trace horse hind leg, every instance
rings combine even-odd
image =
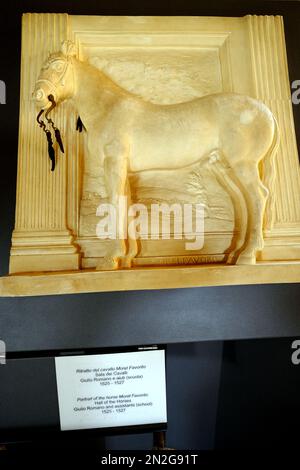
[[[220,150],[215,150],[210,156],[208,161],[209,167],[220,184],[228,194],[232,202],[234,213],[234,236],[231,244],[229,248],[229,253],[226,260],[226,264],[235,264],[237,257],[245,242],[247,223],[247,207],[241,185],[234,172],[230,166],[226,157]]]
[[[243,186],[248,212],[247,234],[245,244],[237,258],[237,264],[255,264],[257,252],[263,249],[264,244],[263,231],[263,223],[266,204],[268,196],[268,190],[262,183],[257,165],[249,163],[245,163],[234,170],[240,181],[243,181]]]

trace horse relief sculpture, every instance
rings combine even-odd
[[[49,130],[45,126],[42,115],[45,110],[47,120],[54,130],[60,149],[64,151],[61,135],[48,113],[65,100],[71,100],[87,133],[88,157],[84,165],[104,169],[105,184],[109,201],[118,211],[119,222],[126,232],[127,216],[118,209],[119,198],[123,196],[131,200],[130,175],[152,170],[163,171],[189,167],[198,162],[209,168],[231,197],[234,207],[236,236],[226,263],[255,264],[257,252],[263,248],[263,227],[272,224],[271,217],[265,218],[266,205],[271,203],[268,196],[274,180],[275,169],[273,159],[278,143],[278,128],[272,112],[262,102],[247,96],[233,93],[219,93],[201,97],[187,102],[171,105],[153,104],[122,88],[102,72],[88,63],[78,60],[75,55],[75,46],[69,41],[65,41],[60,52],[51,54],[43,66],[37,81],[34,96],[39,109],[38,122],[46,133],[50,158],[54,169],[55,157]],[[118,239],[110,242],[110,247],[103,260],[98,265],[97,269],[113,269],[132,266],[132,261],[138,253],[138,244],[135,238],[128,236],[125,240]]]

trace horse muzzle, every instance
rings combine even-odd
[[[35,89],[32,96],[37,106],[41,109],[46,109],[50,107],[51,103],[48,98],[49,94],[53,95],[53,91],[47,89],[47,90],[37,82]]]

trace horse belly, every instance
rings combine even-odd
[[[187,166],[197,161],[210,152],[212,148],[217,148],[217,130],[207,123],[205,124],[196,121],[190,122],[187,120],[184,125],[171,127],[171,129],[164,129],[162,125],[160,128],[152,129],[152,132],[146,129],[138,131],[132,136],[130,148],[130,171],[140,171],[150,169],[174,169]]]

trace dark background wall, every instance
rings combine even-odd
[[[23,359],[11,359],[6,366],[0,366],[0,429],[4,435],[8,428],[44,425],[49,426],[56,422],[58,416],[53,377],[53,359],[27,359],[28,352],[80,348],[123,346],[142,344],[168,344],[168,362],[169,444],[178,448],[247,447],[261,447],[279,442],[291,444],[297,431],[294,424],[300,418],[300,410],[297,397],[300,385],[300,366],[293,366],[290,359],[292,338],[300,335],[300,288],[296,285],[223,287],[144,292],[125,292],[29,298],[0,298],[0,339],[5,341],[9,352],[23,354]],[[298,47],[300,26],[300,7],[297,2],[261,2],[212,1],[203,3],[193,0],[165,2],[153,1],[69,1],[62,2],[46,0],[0,3],[0,80],[4,80],[7,86],[7,104],[0,107],[0,275],[7,274],[11,232],[14,222],[15,186],[17,154],[20,52],[20,21],[22,12],[66,12],[71,14],[180,15],[211,15],[238,16],[246,14],[284,14],[291,82],[300,78],[300,56]],[[107,437],[107,446],[111,448],[150,447],[151,435]],[[300,106],[295,106],[296,131],[300,143]],[[183,381],[178,381],[178,370],[182,373]],[[248,341],[226,341],[223,346],[222,340],[244,340]]]

